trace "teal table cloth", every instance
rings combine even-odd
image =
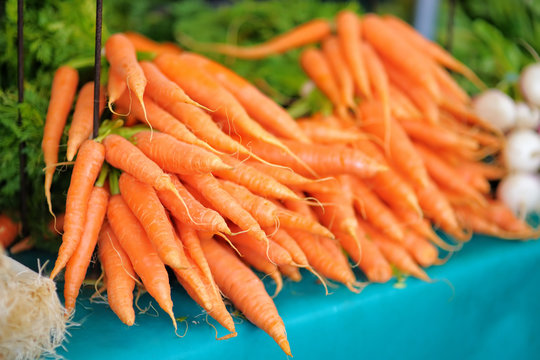
[[[330,289],[331,294],[325,295],[323,288],[309,272],[303,272],[303,281],[299,283],[286,281],[283,290],[274,300],[285,324],[294,359],[540,359],[540,241],[517,242],[477,236],[441,266],[430,267],[427,272],[434,282],[428,283],[409,277],[404,283],[370,284],[359,294],[350,293],[343,285]],[[185,321],[179,322],[178,337],[175,333],[170,319],[146,293],[138,302],[143,309],[151,303],[153,307],[136,317],[136,324],[130,328],[120,322],[106,304],[88,301],[94,289],[86,287],[79,295],[74,321],[80,325],[70,327],[68,340],[59,354],[69,359],[287,359],[285,355],[268,335],[239,316],[235,317],[238,336],[231,339],[218,341],[201,308],[196,305],[176,282],[172,289],[175,316],[185,317]],[[218,330],[218,336],[226,335],[226,331],[210,318]],[[24,255],[22,261],[36,263],[35,256]],[[267,288],[271,293],[274,288],[270,280],[264,280]],[[63,283],[59,281],[58,290],[61,296]]]

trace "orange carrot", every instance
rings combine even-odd
[[[410,120],[413,119],[418,119],[422,117],[420,110],[414,104],[407,95],[394,85],[395,84],[389,83],[389,96],[391,99],[390,103],[391,107],[392,115],[399,120],[404,119]]]
[[[93,185],[99,174],[105,155],[105,149],[103,145],[92,140],[86,140],[80,148],[73,170],[66,200],[66,204],[64,233],[56,262],[50,276],[52,280],[64,267],[75,251],[80,241],[84,229],[88,204]]]
[[[0,251],[3,247],[5,249],[9,247],[15,240],[19,234],[20,225],[11,219],[12,218],[5,214],[0,214]]]
[[[278,313],[272,300],[268,295],[263,284],[257,276],[233,254],[227,251],[213,239],[203,239],[201,243],[211,269],[217,284],[220,289],[247,318],[253,323],[269,334],[278,344],[287,355],[292,356],[289,344],[287,340],[284,324]]]
[[[437,248],[421,236],[417,234],[413,231],[406,231],[402,244],[417,263],[423,267],[428,267],[436,263],[438,257],[438,253]]]
[[[486,85],[467,67],[465,65],[458,61],[437,44],[428,40],[423,37],[409,25],[399,18],[389,15],[388,15],[383,18],[386,24],[400,34],[404,41],[408,42],[416,47],[420,51],[428,55],[441,64],[451,69],[464,75],[480,89],[485,89]]]
[[[355,107],[354,98],[354,81],[345,59],[338,40],[335,36],[330,36],[325,39],[322,44],[322,51],[337,81],[339,87],[339,91],[341,95],[341,103],[353,108]]]
[[[78,74],[76,70],[68,66],[61,66],[55,73],[53,80],[49,105],[47,112],[43,133],[42,148],[45,165],[45,178],[44,189],[49,211],[52,215],[52,208],[50,188],[51,188],[53,177],[58,159],[58,152],[60,140],[69,114],[76,91],[78,80]]]
[[[231,169],[231,166],[227,165],[216,155],[196,146],[182,142],[167,134],[163,133],[153,133],[149,131],[142,131],[135,134],[132,138],[135,142],[136,146],[149,158],[157,164],[164,170],[169,172],[181,174],[206,173],[222,169]],[[182,153],[181,157],[177,155]]]
[[[280,106],[243,78],[220,64],[202,56],[194,53],[183,53],[182,58],[186,61],[195,65],[203,69],[210,74],[237,99],[251,117],[258,122],[265,128],[278,136],[306,143],[311,142],[297,125],[293,118]]]
[[[92,135],[93,125],[94,92],[94,82],[89,82],[84,85],[79,92],[71,124],[68,135],[67,148],[67,160],[72,161],[77,151],[82,143]],[[104,93],[103,89],[100,89],[99,112],[100,117],[104,108]]]
[[[465,149],[476,150],[479,148],[479,144],[476,140],[463,136],[461,136],[442,125],[429,124],[424,122],[416,121],[400,121],[401,125],[407,134],[414,140],[422,143],[431,147],[440,148],[442,147],[450,149]]]
[[[135,284],[136,275],[130,260],[118,241],[109,224],[106,221],[103,225],[98,241],[98,255],[106,277],[107,293],[108,302],[112,310],[119,318],[124,323],[129,326],[134,325],[135,315],[133,308],[133,292]]]
[[[257,221],[222,187],[218,180],[214,178],[211,174],[203,174],[199,175],[182,175],[181,179],[197,190],[217,210],[224,216],[228,218],[243,230],[247,230],[257,239],[265,244],[268,244],[268,240]]]
[[[147,291],[157,301],[160,306],[170,317],[176,330],[177,327],[170,292],[169,278],[165,266],[162,262],[140,223],[124,201],[121,195],[114,195],[110,198],[107,213],[107,218],[121,246],[127,254],[132,264],[135,271],[140,278]]]
[[[388,28],[382,19],[375,15],[367,15],[363,17],[362,26],[363,35],[368,42],[372,45],[379,55],[397,67],[428,91],[428,92],[437,102],[440,96],[438,85],[430,69],[434,62],[428,62],[426,58],[420,54],[416,49],[412,47],[407,43],[401,41],[394,33],[392,29]]]
[[[228,44],[216,44],[208,48],[208,50],[235,57],[249,59],[258,59],[283,53],[290,50],[313,43],[317,42],[324,38],[331,33],[331,27],[328,21],[320,19],[314,19],[298,26],[261,44],[246,47],[242,47]]]
[[[88,202],[88,208],[83,233],[76,250],[66,265],[65,276],[64,292],[66,315],[69,315],[75,308],[75,302],[81,286],[83,282],[95,248],[103,221],[106,213],[109,195],[108,191],[102,187],[94,186]]]
[[[169,190],[177,192],[169,176],[155,163],[146,157],[143,152],[127,140],[118,135],[110,134],[102,141],[105,148],[105,158],[109,164],[126,172],[141,181],[152,186],[157,190]]]
[[[182,49],[177,45],[173,43],[168,42],[164,43],[159,43],[152,40],[146,37],[139,33],[133,32],[124,32],[123,35],[128,38],[133,45],[136,51],[145,52],[150,52],[158,54],[166,52],[175,53],[181,53]]]
[[[155,191],[151,186],[140,181],[127,173],[122,173],[119,180],[120,191],[124,200],[141,224],[148,237],[154,246],[160,258],[165,264],[177,269],[187,266],[182,248],[180,248],[175,240],[174,230],[160,201]]]
[[[453,79],[449,73],[439,66],[434,66],[433,69],[435,77],[444,96],[450,96],[461,102],[465,104],[470,104],[470,98],[464,89],[460,87],[458,83]]]
[[[299,282],[302,280],[302,276],[300,272],[298,267],[291,265],[282,265],[278,267],[278,268],[281,273],[286,276],[290,279],[295,282]]]
[[[353,129],[341,129],[331,125],[320,122],[312,121],[298,121],[298,125],[311,140],[318,144],[323,144],[352,143],[364,138],[364,135]]]
[[[110,36],[105,44],[105,54],[111,66],[118,75],[120,77],[124,79],[127,84],[128,88],[134,92],[138,100],[145,113],[145,107],[143,97],[147,81],[143,71],[137,61],[135,48],[129,39],[123,34],[118,33]]]
[[[108,74],[107,88],[108,102],[108,108],[112,109],[111,105],[117,101],[125,91],[127,84],[125,78],[122,77],[115,68],[111,67],[110,66]],[[121,113],[126,114],[130,112],[131,106],[131,101],[125,109],[126,111]]]
[[[183,185],[175,175],[170,174],[171,179],[175,187],[183,202],[179,198],[173,191],[167,190],[158,190],[157,193],[160,200],[166,208],[170,211],[172,215],[182,223],[193,227],[198,230],[213,233],[219,233],[230,234],[230,230],[225,221],[220,214],[213,210],[205,207],[198,201],[193,196]]]
[[[364,50],[361,45],[362,31],[360,24],[360,20],[354,12],[347,10],[342,10],[336,17],[336,22],[338,38],[342,52],[352,74],[357,88],[362,95],[369,99],[372,94],[369,86],[368,75],[364,59]]]

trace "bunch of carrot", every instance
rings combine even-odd
[[[387,282],[394,268],[424,280],[430,280],[422,268],[439,262],[438,247],[452,252],[457,245],[442,241],[431,227],[440,227],[459,242],[467,240],[471,230],[516,237],[534,236],[535,232],[489,197],[489,179],[500,177],[505,169],[478,160],[501,147],[500,136],[469,111],[469,100],[444,69],[448,67],[477,80],[469,70],[395,18],[363,17],[344,11],[336,17],[337,35],[332,35],[330,23],[316,20],[262,45],[243,50],[224,46],[215,49],[237,56],[252,57],[268,56],[310,43],[321,42],[323,49],[307,48],[300,59],[304,69],[335,106],[335,114],[294,121],[286,111],[233,71],[200,55],[184,52],[172,45],[163,45],[134,34],[114,34],[104,44],[109,67],[106,89],[102,89],[101,110],[107,105],[111,112],[133,126],[122,126],[122,120],[103,122],[98,138],[91,140],[93,84],[88,82],[79,90],[67,143],[67,161],[75,160],[66,202],[63,240],[51,277],[65,268],[65,302],[68,313],[74,311],[76,298],[96,246],[103,270],[109,306],[126,325],[134,324],[133,295],[134,285],[143,286],[175,323],[167,266],[190,296],[230,332],[224,338],[236,335],[234,323],[223,302],[222,293],[253,323],[267,332],[287,354],[291,354],[285,328],[270,295],[251,267],[270,276],[276,283],[275,297],[280,292],[283,275],[300,282],[302,267],[316,275],[326,287],[327,280],[343,283],[354,293],[362,289],[350,265],[358,265],[370,282]],[[55,75],[43,141],[46,170],[45,190],[48,200],[61,136],[78,88],[77,71],[63,66]],[[153,61],[137,61],[137,51],[155,52]]]

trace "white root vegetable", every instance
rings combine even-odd
[[[522,94],[527,101],[537,107],[540,107],[540,63],[534,63],[524,68],[521,73],[519,83]]]
[[[510,133],[507,137],[507,141],[503,153],[504,158],[507,166],[510,171],[535,172],[540,169],[540,135],[533,130],[525,129],[519,129]]]
[[[473,109],[476,115],[493,125],[498,129],[504,132],[512,128],[515,123],[515,108],[514,101],[509,96],[497,89],[490,89],[474,98],[472,103]]]
[[[497,189],[497,197],[502,201],[518,216],[523,218],[529,213],[540,210],[540,178],[536,175],[528,173],[514,173],[504,178],[500,183]]]
[[[515,107],[516,114],[515,117],[515,128],[534,129],[538,128],[540,124],[540,112],[538,108],[530,106],[523,102],[516,102]]]
[[[57,357],[56,350],[62,343],[65,337],[66,323],[64,309],[57,296],[55,283],[51,280],[40,275],[9,257],[0,249],[0,359],[37,359],[43,356],[52,357]]]

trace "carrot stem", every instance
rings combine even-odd
[[[101,170],[97,180],[95,184],[96,187],[103,187],[107,178],[110,169],[107,163],[104,163]]]

